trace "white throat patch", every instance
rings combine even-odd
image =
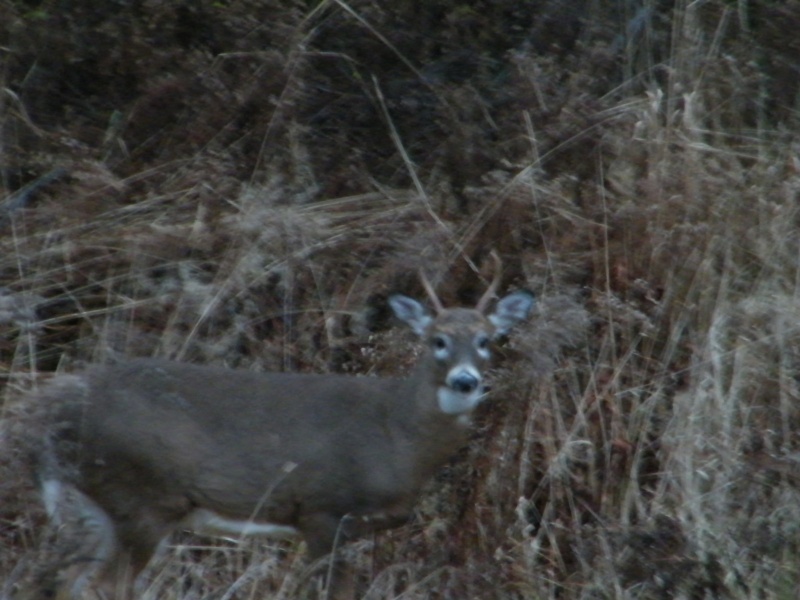
[[[457,392],[446,386],[440,386],[437,391],[437,397],[439,408],[443,413],[453,415],[461,415],[471,412],[478,405],[485,395],[484,389],[480,386],[472,392],[465,394],[466,393]]]

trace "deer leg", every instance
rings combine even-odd
[[[80,597],[82,593],[113,558],[117,551],[118,545],[113,521],[103,509],[87,496],[71,485],[55,480],[43,481],[43,494],[50,519],[47,538],[54,540],[49,549],[40,553],[41,559],[36,566],[30,584],[23,587],[17,597],[23,599],[56,598],[60,600]]]
[[[169,524],[156,518],[141,517],[117,526],[118,550],[107,562],[98,579],[98,588],[102,593],[104,600],[134,599],[139,596],[141,590],[137,589],[138,576],[143,572],[157,552],[170,529]]]
[[[136,583],[138,576],[143,570],[150,559],[136,558],[137,553],[131,551],[127,548],[123,548],[113,556],[100,573],[97,579],[96,589],[103,600],[132,600],[137,597]]]
[[[321,597],[325,600],[351,600],[356,598],[355,587],[355,573],[344,560],[339,551],[342,546],[349,541],[351,531],[348,525],[348,517],[341,518],[330,514],[316,514],[301,519],[297,526],[307,543],[310,560],[316,560],[329,556],[324,576],[325,591]]]

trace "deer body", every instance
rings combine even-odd
[[[287,526],[303,533],[316,556],[330,551],[334,533],[343,515],[367,516],[387,510],[409,510],[419,488],[447,458],[463,444],[466,427],[456,422],[458,416],[409,411],[405,398],[412,399],[422,391],[414,379],[347,377],[347,396],[340,393],[341,376],[238,372],[223,369],[148,359],[89,370],[69,389],[60,384],[58,421],[68,424],[56,446],[59,458],[78,465],[75,486],[115,517],[124,518],[132,540],[145,535],[157,543],[180,522],[192,523],[194,511],[242,523],[243,531],[248,522]],[[422,431],[437,444],[417,444]],[[330,528],[319,529],[330,516]],[[194,517],[196,524],[203,523],[203,516]],[[216,529],[209,517],[207,529]]]
[[[405,379],[281,373],[254,373],[153,359],[137,359],[119,365],[94,367],[81,374],[60,376],[37,398],[47,408],[49,425],[39,458],[39,473],[45,504],[53,520],[64,521],[77,511],[86,538],[93,532],[92,560],[73,570],[68,593],[76,596],[95,577],[112,589],[123,575],[131,580],[141,571],[170,532],[180,528],[235,535],[254,533],[283,537],[299,533],[307,542],[312,559],[330,553],[339,532],[345,539],[358,535],[367,526],[387,527],[399,524],[408,516],[423,484],[465,443],[470,413],[483,396],[482,369],[489,357],[488,340],[527,316],[534,299],[522,290],[500,300],[494,314],[485,316],[482,309],[444,309],[432,295],[439,314],[430,317],[418,302],[401,295],[389,299],[395,314],[422,337],[427,347],[410,376]]]

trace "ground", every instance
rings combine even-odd
[[[408,526],[355,543],[348,551],[369,598],[524,599],[794,598],[800,582],[799,350],[800,276],[798,93],[800,2],[623,0],[456,2],[235,1],[31,2],[0,0],[0,411],[0,581],[7,578],[21,556],[36,555],[44,515],[21,456],[7,432],[25,407],[25,392],[58,371],[74,371],[89,362],[153,355],[247,369],[399,375],[413,363],[413,339],[392,322],[385,301],[394,291],[424,298],[416,271],[424,267],[446,305],[475,303],[491,277],[491,249],[504,260],[503,289],[530,288],[540,301],[533,319],[499,348],[491,397],[479,411],[470,444],[436,477]],[[183,535],[149,574],[149,598],[300,597],[303,593],[303,547],[259,541],[243,545]]]

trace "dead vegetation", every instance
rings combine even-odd
[[[54,371],[69,371],[86,362],[155,355],[241,368],[370,374],[402,373],[411,360],[410,339],[390,324],[384,300],[394,290],[421,296],[414,272],[425,264],[446,304],[475,301],[492,247],[506,262],[505,287],[530,287],[542,301],[536,319],[509,343],[470,444],[434,482],[409,526],[350,546],[367,598],[641,598],[793,598],[800,583],[800,423],[798,377],[800,249],[798,129],[799,2],[471,2],[320,3],[258,1],[109,3],[107,12],[88,1],[61,3],[0,0],[0,185],[0,380],[3,384],[0,477],[0,580],[6,580],[21,556],[36,556],[43,513],[10,435],[25,391]],[[148,598],[306,597],[312,595],[300,548],[257,540],[241,544],[185,536],[150,572]]]

